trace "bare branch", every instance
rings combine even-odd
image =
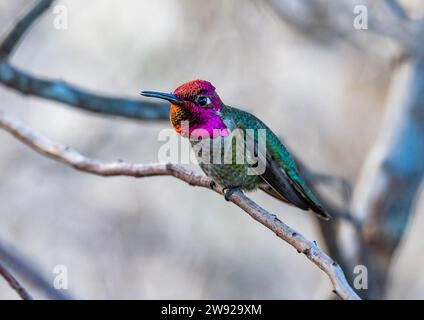
[[[354,232],[352,241],[360,241],[359,233],[362,227],[361,221],[347,209],[339,208],[335,206],[324,197],[319,195],[320,193],[315,184],[308,182],[311,188],[314,193],[320,196],[321,203],[327,210],[329,214],[333,217],[334,221],[333,223],[327,223],[317,217],[317,221],[321,235],[323,238],[329,254],[332,258],[339,262],[340,265],[343,270],[354,270],[340,242],[339,235],[339,228],[342,221],[348,221],[353,228]],[[352,280],[351,273],[348,273],[348,279]]]
[[[135,119],[154,120],[161,120],[169,118],[169,106],[164,103],[157,103],[121,98],[104,97],[100,95],[94,94],[61,81],[57,81],[39,78],[19,70],[11,65],[6,61],[0,60],[0,83],[21,93],[36,96],[66,104],[86,111]]]
[[[350,37],[352,33],[351,22],[351,11],[349,6],[343,1],[336,1],[330,4],[324,0],[266,0],[265,2],[273,11],[277,13],[281,20],[287,24],[291,28],[312,40],[318,43],[325,43],[336,40],[351,41]]]
[[[25,14],[11,30],[0,45],[0,58],[9,58],[15,49],[26,32],[32,25],[37,19],[40,16],[50,7],[54,0],[41,0],[26,14]]]
[[[424,151],[422,142],[424,138],[424,105],[423,101],[424,83],[424,52],[420,40],[424,35],[424,19],[410,19],[407,12],[401,5],[399,0],[372,1],[366,0],[361,3],[368,7],[368,28],[373,34],[393,40],[399,45],[401,56],[395,70],[380,135],[367,158],[354,192],[352,211],[356,216],[352,220],[357,227],[352,229],[352,224],[341,224],[339,233],[334,224],[328,225],[320,223],[320,227],[329,248],[330,255],[338,260],[344,269],[343,259],[339,259],[340,252],[346,255],[350,265],[362,264],[368,266],[369,290],[363,291],[363,295],[369,298],[383,298],[387,282],[387,278],[393,255],[406,230],[424,174]],[[323,32],[315,25],[312,19],[324,30],[329,29],[327,34],[333,38],[341,31],[360,40],[366,40],[364,32],[358,32],[352,27],[353,1],[339,1],[338,3],[352,3],[348,7],[328,5],[328,1],[318,0],[267,0],[283,19],[298,29],[306,28],[310,34],[315,36],[314,31],[319,30],[320,36]],[[300,15],[293,16],[293,10],[290,10],[290,3],[300,5],[311,19],[305,19]],[[330,18],[323,21],[319,12],[323,10],[327,12],[325,16]],[[350,15],[349,19],[337,19],[344,13]],[[352,217],[347,209],[345,217]],[[342,238],[345,243],[339,243]],[[364,48],[368,47],[365,41]]]
[[[366,293],[373,298],[381,298],[384,294],[390,265],[394,254],[407,228],[424,174],[424,149],[422,141],[424,140],[424,59],[418,60],[411,58],[404,61],[395,72],[391,86],[385,113],[378,138],[368,155],[355,188],[352,206],[354,211],[363,222],[362,237],[363,243],[353,254],[361,265],[367,260],[372,259],[372,265],[368,265],[369,269],[369,289]],[[346,243],[352,243],[351,238],[346,238]],[[344,236],[349,235],[345,229]]]
[[[334,41],[338,41],[352,44],[354,48],[358,48],[362,50],[367,49],[367,37],[364,37],[365,33],[358,32],[352,25],[355,16],[352,10],[358,4],[355,0],[335,1],[330,4],[325,0],[267,0],[266,2],[279,16],[284,22],[312,40],[318,40],[317,43],[326,43]],[[385,37],[395,41],[408,55],[419,56],[424,56],[424,50],[417,39],[421,39],[424,33],[423,28],[424,22],[411,20],[406,11],[396,0],[388,0],[376,1],[364,0],[360,3],[368,8],[368,30],[377,35]]]
[[[391,11],[394,15],[401,19],[405,20],[409,20],[409,17],[407,13],[403,7],[399,3],[397,0],[384,0],[386,5]]]
[[[28,292],[18,281],[0,262],[0,274],[17,293],[23,300],[31,300],[33,299],[31,295]]]
[[[22,142],[34,150],[82,171],[103,176],[116,176],[120,175],[138,177],[162,176],[167,175],[175,177],[192,185],[207,188],[211,188],[211,179],[207,177],[192,172],[179,165],[169,163],[165,164],[133,164],[122,162],[105,163],[85,157],[75,150],[48,139],[12,117],[0,112],[0,127],[10,133]],[[237,205],[253,218],[275,233],[279,237],[294,247],[298,252],[302,252],[316,265],[328,275],[336,293],[343,299],[360,299],[349,285],[340,266],[322,251],[314,242],[310,241],[277,218],[277,216],[265,210],[241,192],[236,192],[230,197],[230,201]],[[223,194],[221,186],[214,186],[213,190],[219,194]]]
[[[8,61],[11,53],[16,48],[19,41],[35,21],[39,17],[50,7],[53,2],[52,0],[41,0],[19,21],[6,37],[4,41],[0,44],[0,83],[23,94],[36,96],[42,98],[55,101],[79,108],[86,111],[135,119],[152,120],[159,120],[168,119],[169,115],[169,106],[165,103],[150,102],[132,99],[108,97],[92,93],[88,91],[66,83],[60,80],[53,80],[40,78],[24,72],[12,66]]]
[[[16,248],[10,248],[7,244],[7,247],[1,240],[0,245],[0,261],[1,261],[12,270],[34,286],[45,293],[49,298],[57,300],[67,300],[73,298],[69,295],[65,294],[63,290],[57,290],[52,286],[51,281],[45,279],[33,264],[22,256],[17,250]]]
[[[312,261],[316,265],[327,274],[334,288],[335,293],[343,299],[350,300],[356,300],[361,299],[349,285],[340,266],[327,255],[312,241],[308,240],[303,236],[278,219],[276,215],[270,213],[258,205],[245,195],[240,192],[231,197],[231,201],[237,205],[250,215],[254,219],[273,231],[276,235],[294,247],[297,251],[306,255],[308,259]]]
[[[352,189],[350,183],[344,178],[331,175],[323,173],[312,172],[311,170],[307,170],[307,172],[303,175],[306,180],[310,183],[320,184],[324,185],[333,186],[339,189],[341,195],[344,203],[348,205],[351,200]]]

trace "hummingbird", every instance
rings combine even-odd
[[[199,165],[206,175],[212,179],[211,188],[217,183],[223,188],[224,196],[227,201],[236,190],[249,191],[259,189],[284,202],[304,210],[311,210],[324,219],[330,219],[329,215],[299,173],[295,162],[287,149],[271,129],[253,114],[231,106],[224,104],[211,83],[204,80],[192,80],[179,86],[171,93],[152,91],[142,91],[141,95],[165,100],[170,102],[170,121],[172,126],[182,137],[190,139],[191,147],[200,147],[200,152],[195,152]],[[208,160],[218,158],[230,153],[230,162],[214,161],[205,161],[205,153],[210,156]],[[256,174],[252,173],[255,159],[263,164],[262,169]],[[233,161],[238,152],[244,152],[245,156],[244,161]],[[260,129],[265,140],[263,149],[258,147]],[[225,145],[233,147],[225,149]]]

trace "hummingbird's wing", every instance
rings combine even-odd
[[[277,199],[286,203],[290,204],[290,202],[286,199],[279,193],[267,183],[264,181],[258,185],[259,190],[260,189],[269,195]]]
[[[255,148],[252,152],[254,152],[256,157],[259,155],[259,159],[265,159],[266,163],[265,172],[260,176],[269,187],[259,187],[263,190],[271,195],[305,210],[310,209],[323,218],[328,219],[329,215],[323,208],[319,201],[300,176],[295,163],[288,151],[275,134],[260,120],[251,114],[235,108],[227,106],[222,112],[229,112],[236,125],[236,127],[245,131],[247,151],[252,144],[247,141],[253,139]],[[257,148],[258,145],[257,140],[260,135],[256,134],[250,134],[251,130],[246,129],[264,129],[266,133],[266,152],[261,156],[262,148]]]
[[[276,192],[284,201],[294,205],[304,210],[308,210],[309,208],[308,204],[304,200],[302,196],[297,191],[290,179],[285,173],[278,165],[271,155],[267,151],[266,158],[266,165],[264,173],[262,173],[261,178],[270,186],[272,190]],[[269,188],[264,191],[273,196],[275,196],[273,191],[269,192]]]

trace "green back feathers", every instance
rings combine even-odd
[[[328,214],[323,209],[318,199],[300,176],[295,163],[289,152],[274,133],[260,120],[252,114],[233,107],[226,106],[222,109],[223,117],[230,116],[233,120],[237,128],[244,130],[249,129],[266,129],[266,143],[267,153],[277,164],[284,172],[295,188],[307,202],[309,208],[310,208],[321,216],[328,218]]]

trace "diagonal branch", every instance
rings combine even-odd
[[[0,45],[0,58],[9,58],[15,49],[26,32],[32,25],[37,19],[40,16],[50,7],[54,0],[41,0],[26,14],[21,18],[7,35],[6,37]]]
[[[163,103],[145,102],[131,99],[107,97],[91,93],[85,90],[61,81],[45,79],[39,78],[19,70],[11,65],[7,62],[0,59],[0,83],[23,94],[36,96],[66,104],[86,111],[135,119],[154,120],[161,120],[169,118],[169,106]]]
[[[4,244],[3,241],[0,241],[0,259],[3,263],[17,274],[18,274],[24,279],[35,287],[42,291],[50,298],[56,300],[67,300],[72,299],[72,296],[64,292],[64,290],[58,290],[54,288],[49,280],[42,276],[42,274],[36,267],[33,263],[20,254],[18,250],[8,244]]]
[[[402,6],[397,0],[384,0],[386,5],[391,11],[394,15],[400,19],[404,20],[408,20],[410,19],[408,14],[404,8]]]
[[[92,93],[86,90],[58,80],[43,79],[42,77],[37,77],[16,68],[9,63],[10,55],[17,46],[19,42],[35,21],[39,17],[51,6],[54,0],[41,0],[16,24],[5,38],[0,44],[0,83],[23,94],[36,96],[42,98],[55,101],[82,109],[91,112],[136,119],[153,120],[160,120],[167,119],[169,114],[169,107],[166,103],[148,102],[132,99],[108,97]]]
[[[75,150],[71,148],[50,140],[10,116],[0,113],[0,127],[10,133],[26,145],[38,152],[82,171],[103,176],[126,176],[139,177],[162,176],[172,176],[195,186],[210,188],[212,180],[207,177],[192,172],[179,165],[169,163],[165,164],[133,164],[122,162],[105,163],[87,158]],[[241,192],[236,192],[230,197],[230,201],[237,205],[257,221],[272,231],[280,238],[288,243],[298,251],[303,253],[317,266],[327,274],[337,294],[344,299],[360,299],[349,285],[340,266],[322,251],[314,242],[307,239],[299,233],[284,223],[275,215],[265,210]],[[223,194],[221,186],[213,186],[213,190],[219,194]]]
[[[32,297],[29,293],[18,281],[0,262],[0,274],[16,292],[23,300],[30,300],[34,299]]]

